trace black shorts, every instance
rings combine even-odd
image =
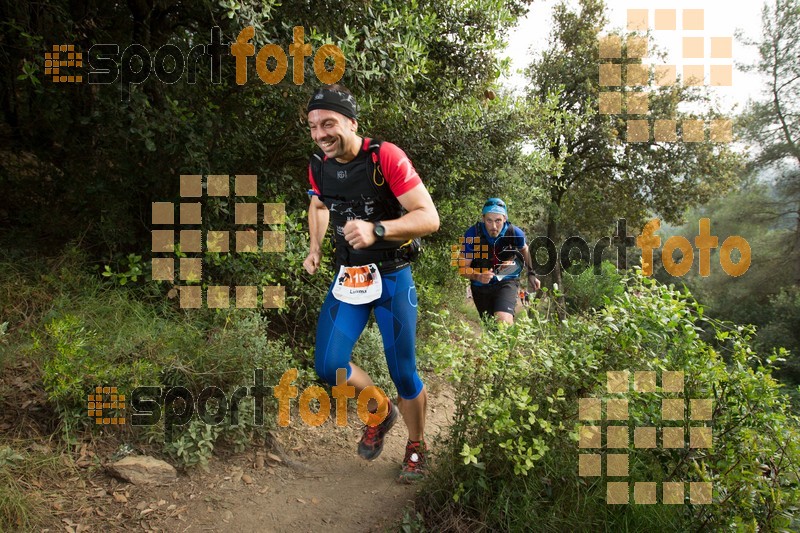
[[[495,312],[505,312],[514,315],[517,301],[519,294],[519,279],[512,279],[514,280],[503,281],[497,284],[481,286],[472,285],[471,289],[474,301],[477,309],[482,318],[486,315],[493,316]]]

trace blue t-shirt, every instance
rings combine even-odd
[[[492,268],[498,264],[504,262],[503,251],[520,250],[526,246],[526,240],[524,232],[519,228],[507,223],[497,238],[493,239],[489,237],[481,221],[467,229],[464,235],[462,246],[462,257],[472,258],[472,268],[483,268],[475,265],[480,264]],[[519,274],[503,277],[503,280],[519,278]],[[481,286],[487,285],[477,281],[471,281],[472,285]],[[500,282],[494,277],[488,285]],[[475,243],[476,236],[480,242]]]

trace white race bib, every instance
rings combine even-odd
[[[382,292],[382,286],[381,277],[377,265],[373,263],[368,265],[347,267],[348,266],[341,266],[335,281],[332,293],[335,298],[343,302],[353,304],[362,304],[369,303],[379,298]]]

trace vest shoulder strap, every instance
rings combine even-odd
[[[367,149],[368,155],[367,173],[371,180],[372,185],[376,193],[380,197],[381,195],[382,187],[386,184],[380,161],[380,148],[382,141],[374,139],[369,139],[369,144]]]
[[[368,154],[367,161],[367,173],[371,180],[373,188],[380,198],[385,179],[380,162],[380,148],[382,141],[369,138],[367,149]],[[320,192],[321,198],[324,198],[323,183],[323,165],[326,157],[322,151],[317,148],[310,158],[310,163],[311,174]]]
[[[320,196],[324,196],[322,178],[322,170],[323,162],[325,157],[323,152],[317,148],[310,158],[309,165],[312,177],[320,192]]]

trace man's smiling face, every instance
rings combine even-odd
[[[312,139],[328,158],[334,158],[341,162],[346,162],[351,160],[357,155],[360,148],[359,140],[356,134],[358,122],[334,111],[319,109],[309,111],[308,120]]]

